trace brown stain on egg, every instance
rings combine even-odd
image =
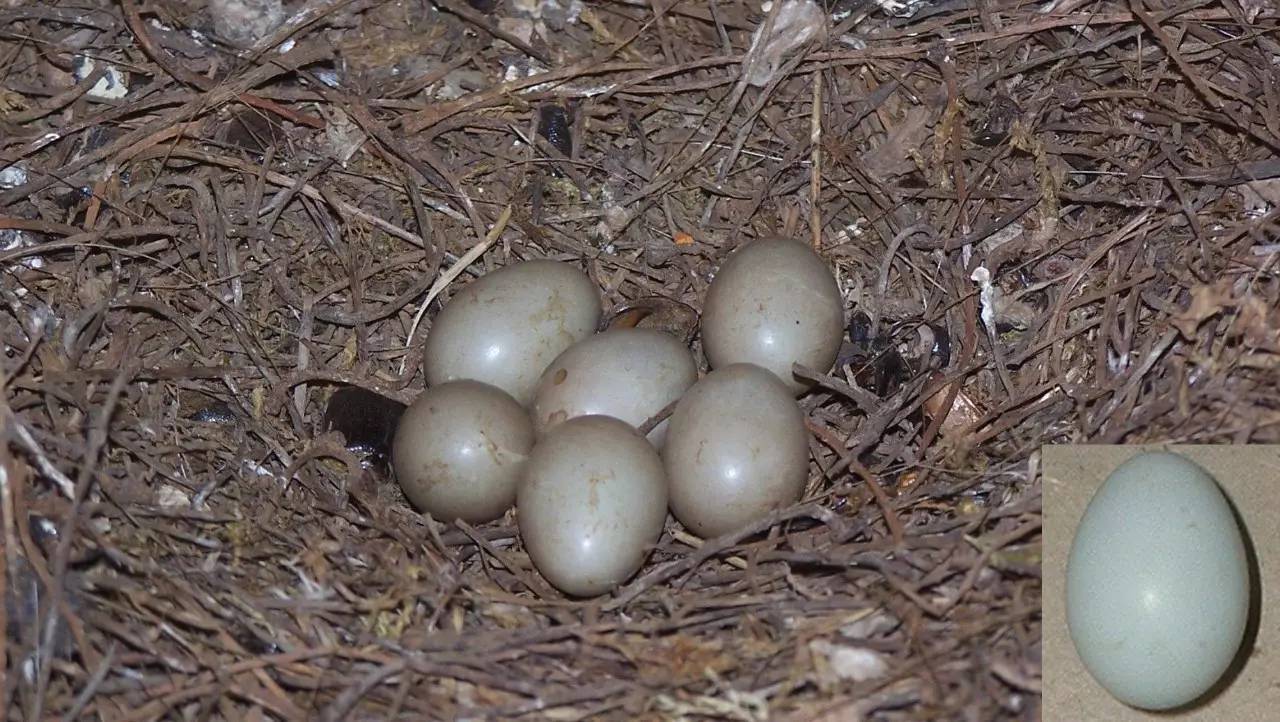
[[[421,465],[419,474],[416,478],[408,481],[424,493],[431,493],[437,486],[450,484],[451,480],[451,469],[447,463],[440,461],[428,461]]]
[[[588,480],[588,505],[593,512],[598,511],[599,505],[599,492],[598,487],[603,481],[602,477],[592,476]]]

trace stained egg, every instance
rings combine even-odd
[[[711,372],[685,393],[672,414],[663,453],[673,514],[689,529],[703,537],[713,537],[740,528],[776,509],[796,502],[804,490],[808,468],[808,432],[804,424],[804,416],[789,388],[770,372],[750,364],[735,364]]]
[[[587,276],[569,264],[546,260],[534,260],[515,263],[481,277],[462,288],[436,316],[424,347],[424,365],[428,386],[458,379],[474,379],[503,389],[523,405],[529,403],[542,370],[564,350],[595,331],[601,314],[600,292]]]
[[[1094,494],[1077,528],[1068,561],[1066,585],[1066,611],[1070,635],[1085,667],[1096,680],[1121,702],[1142,709],[1165,710],[1188,704],[1205,694],[1224,675],[1241,644],[1247,621],[1250,589],[1247,558],[1242,534],[1226,497],[1212,477],[1199,466],[1176,453],[1141,453],[1118,467]]]
[[[830,370],[840,348],[844,324],[844,308],[841,293],[828,264],[808,246],[795,240],[774,238],[755,241],[734,252],[723,265],[708,289],[702,319],[703,348],[711,367],[718,368],[734,363],[752,363],[773,372],[797,394],[810,385],[793,375],[793,363],[800,363],[822,374]]]
[[[536,432],[541,433],[570,418],[595,414],[611,416],[638,427],[676,400],[697,380],[697,367],[689,349],[670,334],[651,329],[621,328],[600,333],[575,344],[555,359],[542,375],[532,405],[532,414]],[[665,420],[649,433],[648,438],[657,445],[661,445],[666,426]]]
[[[459,380],[426,389],[401,415],[392,446],[392,460],[398,482],[413,506],[444,522],[459,519],[475,524],[501,517],[515,500],[518,479],[535,437],[527,411],[508,394],[498,388],[470,380]]]
[[[518,490],[517,517],[521,538],[535,566],[552,585],[569,595],[590,596],[605,593],[630,578],[639,568],[661,533],[666,517],[667,493],[662,463],[654,447],[626,423],[610,417],[594,415],[574,418],[556,426],[538,441],[528,461]]]

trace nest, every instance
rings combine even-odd
[[[1040,445],[1048,443],[1280,441],[1276,210],[1280,197],[1276,14],[1258,2],[772,2],[551,1],[142,2],[0,2],[0,498],[3,502],[4,716],[9,719],[357,720],[434,718],[828,720],[1037,719],[1040,698]],[[443,525],[412,511],[387,475],[364,465],[322,421],[332,392],[353,385],[406,402],[422,389],[420,338],[458,285],[518,258],[551,257],[580,264],[615,308],[655,295],[700,309],[709,279],[730,250],[755,237],[783,234],[812,242],[831,263],[860,322],[839,365],[802,399],[812,434],[811,480],[804,500],[737,534],[697,540],[672,521],[637,578],[602,599],[566,600],[533,570],[511,517],[485,526]],[[919,353],[920,328],[945,332],[949,354]]]

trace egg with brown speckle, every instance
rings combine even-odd
[[[718,368],[735,363],[752,363],[774,373],[796,394],[811,386],[794,375],[793,364],[798,363],[824,374],[831,369],[843,338],[844,301],[829,265],[806,244],[790,239],[770,238],[753,241],[734,252],[725,262],[708,288],[702,319],[703,348],[711,367]]]
[[[528,412],[507,393],[495,387],[469,380],[457,380],[427,389],[402,413],[392,445],[392,464],[398,481],[412,505],[442,521],[461,519],[474,524],[501,517],[514,501],[520,473],[533,446],[534,432]]]
[[[569,346],[595,332],[602,312],[600,293],[592,280],[569,264],[548,260],[532,260],[515,263],[490,273],[461,288],[435,318],[424,347],[424,371],[430,386],[458,379],[472,379],[498,387],[523,404],[531,402],[537,382],[545,367]]]
[[[536,431],[541,434],[568,419],[585,415],[598,414],[615,417],[637,428],[677,399],[697,380],[697,368],[690,349],[670,334],[651,329],[623,328],[603,332],[587,338],[566,350],[545,370],[539,382],[532,406],[532,415]],[[665,420],[648,434],[650,441],[660,446],[665,433]]]
[[[808,434],[801,409],[788,388],[774,374],[752,364],[734,364],[710,372],[686,393],[673,411],[663,452],[672,512],[688,529],[703,537],[713,537],[741,528],[775,509],[797,502],[803,491],[808,473]]]
[[[588,415],[564,421],[539,439],[524,470],[517,497],[517,519],[523,544],[538,570],[553,586],[574,597],[604,594],[624,582],[638,570],[662,531],[667,513],[667,492],[661,459],[651,444],[627,423],[608,416]]]

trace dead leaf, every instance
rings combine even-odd
[[[1273,306],[1269,306],[1263,299],[1255,294],[1249,294],[1238,301],[1238,317],[1236,325],[1241,331],[1245,343],[1254,350],[1265,350],[1280,353],[1280,310]]]
[[[944,438],[951,440],[970,432],[985,414],[961,387],[948,410],[943,408],[952,385],[945,383],[945,377],[939,372],[934,372],[926,386],[926,399],[922,405],[923,412],[930,423],[938,416],[944,416],[939,429]],[[930,395],[931,389],[938,390]]]
[[[1280,311],[1257,294],[1246,291],[1240,295],[1233,291],[1231,281],[1223,280],[1213,284],[1197,286],[1191,289],[1191,302],[1183,313],[1171,319],[1170,323],[1187,339],[1191,340],[1198,329],[1204,322],[1225,312],[1233,312],[1237,315],[1224,331],[1229,339],[1242,339],[1252,352],[1260,350],[1280,352]]]
[[[884,141],[861,157],[860,162],[863,168],[875,178],[888,179],[914,170],[916,166],[911,157],[911,152],[920,148],[927,137],[933,113],[930,108],[923,106],[914,106],[909,109],[904,118],[892,125]]]
[[[1192,299],[1186,311],[1170,320],[1171,325],[1178,329],[1187,340],[1192,340],[1196,331],[1206,320],[1219,314],[1230,301],[1229,281],[1222,281],[1213,285],[1199,285],[1190,290]]]
[[[162,484],[157,491],[155,501],[156,505],[163,508],[186,507],[190,507],[191,503],[191,495],[185,490],[170,484]]]
[[[0,114],[5,114],[17,111],[25,110],[30,105],[25,97],[17,93],[6,88],[0,88]]]
[[[1247,182],[1233,187],[1240,195],[1247,210],[1257,213],[1267,213],[1271,207],[1280,206],[1280,179],[1270,179]]]
[[[687,635],[681,635],[670,639],[662,640],[638,649],[633,647],[629,650],[636,660],[641,679],[649,683],[671,686],[704,679],[706,674],[725,672],[735,668],[738,663],[734,656],[727,653],[720,641],[706,640]]]
[[[763,21],[753,37],[752,47],[748,57],[755,60],[743,67],[743,75],[748,83],[757,87],[763,87],[771,81],[784,63],[784,57],[814,38],[820,38],[825,34],[826,22],[822,9],[812,0],[783,0],[783,5],[778,9],[769,37],[762,37],[765,26]]]
[[[867,647],[834,644],[825,640],[819,639],[810,642],[809,647],[813,655],[815,672],[819,677],[821,686],[830,687],[841,681],[861,682],[881,677],[888,673],[889,665],[881,653]]]

